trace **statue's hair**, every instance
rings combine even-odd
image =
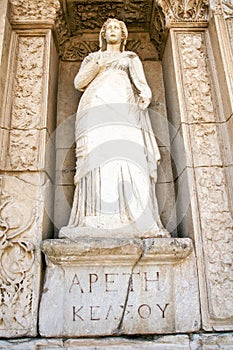
[[[122,37],[120,48],[120,51],[124,51],[125,49],[126,42],[128,37],[128,31],[124,22],[119,20],[115,18],[108,18],[104,23],[100,31],[99,38],[99,43],[100,49],[101,51],[105,51],[107,47],[107,43],[105,37],[106,28],[109,23],[113,21],[115,21],[119,24],[121,29]]]

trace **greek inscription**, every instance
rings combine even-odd
[[[117,319],[114,314],[113,308],[114,307],[110,306],[107,312],[107,314],[105,320],[106,320],[110,317],[108,316],[112,316],[109,318],[113,318],[114,320],[118,320]]]
[[[81,321],[85,321],[84,320],[79,314],[79,313],[83,308],[83,306],[81,306],[77,311],[76,308],[77,307],[73,306],[73,321],[76,321],[76,317],[78,317]]]
[[[145,290],[146,291],[150,291],[154,289],[156,283],[156,287],[159,291],[159,272],[157,272],[155,273],[156,277],[155,279],[151,278],[148,278],[147,275],[149,273],[145,272],[142,274],[144,274]],[[149,287],[151,286],[152,283],[153,285],[153,287]]]
[[[90,320],[93,321],[99,321],[100,319],[100,318],[96,316],[98,315],[96,315],[98,311],[96,310],[100,309],[100,306],[90,306]]]
[[[129,283],[130,292],[134,292],[135,291],[134,286],[134,275],[140,276],[140,275],[139,271],[138,273],[124,273],[121,275],[126,276],[130,276]]]
[[[114,273],[108,274],[106,272],[105,277],[106,288],[105,291],[108,292],[116,292],[119,290],[115,289],[111,289],[111,284],[114,284],[115,283],[114,276],[118,276],[118,273]]]
[[[125,316],[127,316],[131,313],[131,309],[130,311],[129,308],[133,308],[133,305],[130,305],[128,304],[125,309]],[[120,305],[121,308],[124,309],[125,305]],[[131,316],[130,319],[133,319],[133,316]]]
[[[95,305],[87,306],[83,305],[79,307],[73,306],[72,309],[72,319],[75,323],[75,321],[89,321],[116,320],[122,315],[122,311],[125,306],[123,305],[111,305],[106,307],[105,305],[99,306],[101,305]],[[132,319],[136,316],[143,320],[147,320],[154,317],[165,318],[165,313],[168,307],[169,303],[167,303],[163,306],[157,303],[154,307],[145,303],[138,306],[132,305],[130,304],[126,306],[125,311],[125,317],[127,316],[128,319]]]
[[[98,280],[98,275],[95,273],[91,273],[93,274],[89,274],[89,292],[92,293],[92,284],[96,283]]]
[[[69,293],[71,293],[74,286],[78,286],[80,290],[81,293],[85,293],[84,292],[82,288],[79,280],[77,274],[74,274],[74,277],[73,277],[71,285],[69,289]]]
[[[151,315],[151,308],[150,306],[146,304],[143,304],[139,306],[138,310],[138,314],[140,317],[140,318],[144,319],[148,319]]]
[[[165,318],[165,312],[169,304],[168,302],[167,305],[166,303],[164,307],[163,310],[159,304],[156,304],[159,309],[161,310],[162,314],[162,318]]]
[[[71,281],[69,289],[69,293],[80,291],[78,292],[83,293],[94,293],[95,289],[94,287],[99,288],[101,287],[102,290],[107,293],[112,292],[116,293],[120,291],[122,285],[129,285],[129,289],[131,293],[140,290],[144,292],[159,291],[160,289],[159,283],[160,277],[159,271],[152,274],[148,272],[136,272],[134,273],[124,272],[120,274],[118,273],[107,273],[103,274],[93,273],[89,273],[86,278],[78,276],[76,272]]]

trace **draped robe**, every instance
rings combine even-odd
[[[140,108],[138,102],[144,99],[150,102],[151,98],[151,91],[146,81],[141,61],[135,53],[127,51],[112,53],[98,51],[88,55],[84,60],[74,82],[76,89],[84,92],[80,100],[77,112],[75,128],[76,158],[75,190],[70,218],[68,226],[62,229],[60,236],[76,234],[80,235],[88,229],[95,235],[107,235],[112,231],[120,237],[130,233],[133,237],[158,237],[169,236],[168,232],[164,229],[160,220],[155,190],[155,185],[157,178],[157,166],[160,156],[149,118],[148,111]],[[98,66],[105,62],[101,69]]]

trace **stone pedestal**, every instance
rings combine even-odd
[[[192,241],[188,238],[182,239],[165,238],[161,239],[98,239],[80,238],[74,242],[67,240],[47,240],[43,242],[42,249],[46,256],[47,262],[47,268],[46,275],[40,308],[39,327],[41,336],[50,337],[71,337],[115,335],[126,334],[156,334],[186,332],[193,332],[200,329],[200,322],[197,277]]]

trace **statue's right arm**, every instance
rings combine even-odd
[[[92,53],[87,56],[82,63],[79,71],[76,76],[74,80],[74,85],[76,89],[83,92],[90,83],[97,75],[99,73],[100,67],[98,60],[98,56],[97,53]]]

